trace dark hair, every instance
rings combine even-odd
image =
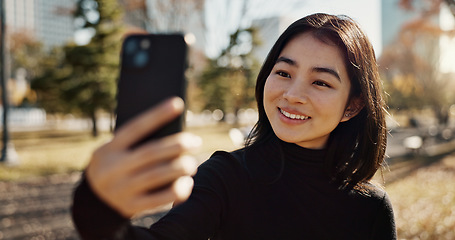
[[[256,98],[258,106],[259,118],[247,140],[246,145],[251,146],[259,144],[267,140],[274,135],[272,128],[264,110],[263,99],[265,82],[282,50],[289,41],[298,35],[310,31],[316,38],[325,43],[338,46],[345,55],[345,63],[351,83],[351,88],[348,103],[355,97],[363,99],[364,107],[356,116],[345,122],[341,122],[332,132],[327,143],[327,153],[325,163],[332,180],[338,183],[341,188],[361,186],[373,177],[379,167],[383,164],[387,137],[387,132],[385,124],[385,105],[382,95],[382,90],[374,51],[371,44],[356,22],[346,16],[336,16],[318,13],[305,17],[294,22],[283,32],[270,51],[257,77],[256,90]]]

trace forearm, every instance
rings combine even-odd
[[[74,199],[71,211],[74,224],[82,239],[86,240],[115,239],[155,239],[148,232],[146,229],[141,229],[138,227],[132,226],[129,219],[123,217],[116,211],[103,202],[96,196],[85,178],[83,177],[82,181],[77,187],[74,193]]]

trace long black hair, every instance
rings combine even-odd
[[[265,82],[282,50],[291,39],[300,34],[310,31],[316,38],[325,43],[337,46],[344,54],[346,67],[351,83],[351,88],[348,103],[355,98],[362,98],[364,107],[356,116],[345,122],[341,122],[332,132],[326,145],[327,151],[325,162],[329,174],[334,182],[338,183],[341,188],[361,186],[373,177],[379,167],[383,165],[387,138],[387,132],[385,122],[385,103],[382,96],[382,88],[375,56],[371,43],[355,21],[346,16],[337,16],[318,13],[305,17],[294,22],[283,32],[270,51],[257,77],[256,90],[256,95],[259,117],[258,121],[246,141],[246,146],[252,146],[260,144],[275,136],[264,109],[263,100]]]

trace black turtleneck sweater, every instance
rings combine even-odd
[[[323,167],[324,150],[315,150],[305,149],[294,144],[285,143],[275,138],[257,147],[239,150],[233,153],[217,152],[208,160],[199,167],[198,172],[194,178],[195,184],[192,194],[187,201],[173,208],[169,213],[148,229],[131,226],[129,220],[122,217],[96,197],[84,179],[76,189],[72,211],[75,224],[83,239],[233,239],[237,240],[278,239],[396,239],[393,211],[387,193],[372,185],[367,186],[368,191],[364,194],[354,190],[339,190],[337,186],[331,183]]]

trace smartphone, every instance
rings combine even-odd
[[[139,34],[127,36],[122,44],[120,76],[118,81],[116,119],[115,129],[117,129],[129,120],[134,117],[164,100],[172,96],[177,96],[185,99],[186,80],[185,79],[185,71],[187,67],[187,46],[183,34]],[[149,136],[139,141],[134,147],[144,142],[178,132],[182,130],[184,122],[184,113],[182,115]]]

